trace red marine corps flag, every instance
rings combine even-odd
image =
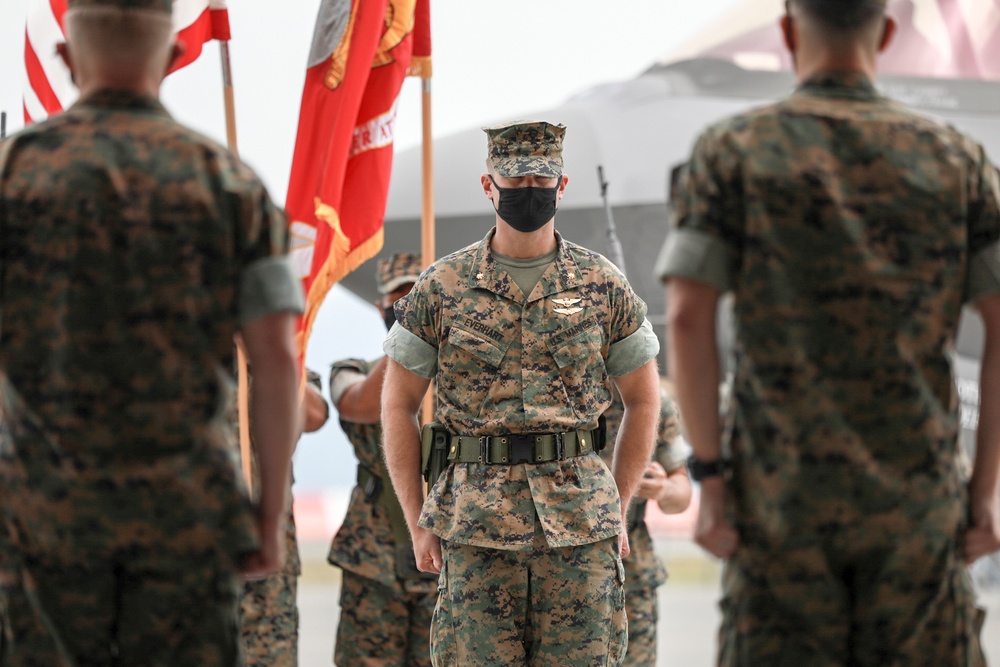
[[[304,360],[306,345],[318,310],[332,285],[379,251],[383,244],[383,222],[391,170],[396,103],[413,54],[416,6],[426,0],[322,0],[316,23],[305,82],[286,205],[290,227],[293,259],[307,296],[305,313],[301,319],[298,332],[299,351]],[[429,69],[429,61],[420,65]]]
[[[55,44],[65,41],[63,23],[67,5],[67,0],[29,0],[25,42],[25,61],[27,82],[24,89],[24,118],[26,124],[40,121],[70,106],[77,97],[77,90],[71,81],[69,71],[55,50]],[[185,53],[171,71],[178,69],[194,61],[201,53],[203,43],[211,39],[226,40],[230,38],[228,14],[224,0],[174,0],[173,15],[174,27],[178,40],[185,44]]]

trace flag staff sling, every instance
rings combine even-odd
[[[252,454],[250,450],[249,387],[248,366],[246,352],[241,338],[237,337],[236,347],[237,351],[238,404],[240,448],[242,471],[249,495],[253,496],[252,463]],[[219,40],[223,82],[227,146],[235,155],[239,155],[236,129],[234,88],[232,83],[231,64],[228,40]]]

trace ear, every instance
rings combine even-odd
[[[492,199],[493,188],[493,184],[490,178],[488,173],[481,174],[481,182],[484,194],[488,199]]]
[[[892,17],[886,16],[882,34],[878,47],[878,52],[883,52],[890,44],[896,32],[897,24]]]
[[[562,175],[560,178],[559,190],[557,192],[557,202],[561,200],[565,192],[565,190],[569,180],[568,176]]]
[[[792,16],[786,14],[781,17],[779,24],[782,33],[783,41],[787,50],[794,55],[797,45]]]

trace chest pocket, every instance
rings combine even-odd
[[[510,344],[509,341],[498,342],[479,334],[467,331],[452,325],[449,333],[448,340],[451,345],[489,365],[494,368],[498,368]]]
[[[578,417],[582,419],[596,419],[600,412],[600,407],[610,401],[607,372],[602,350],[604,344],[602,332],[598,324],[594,323],[591,327],[567,340],[548,343],[550,352],[557,366],[568,397]]]
[[[442,346],[439,358],[438,390],[451,405],[464,406],[467,418],[476,418],[496,400],[496,392],[490,393],[499,378],[502,362],[511,344],[507,339],[495,340],[486,335],[453,325],[450,329],[446,345]]]

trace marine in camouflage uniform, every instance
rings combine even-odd
[[[257,519],[244,493],[225,417],[236,332],[242,330],[252,360],[290,370],[286,384],[294,391],[295,352],[291,336],[277,337],[289,350],[260,352],[276,329],[289,329],[302,306],[301,290],[286,257],[287,223],[254,174],[228,151],[174,122],[156,98],[123,80],[121,89],[95,86],[92,72],[76,72],[83,96],[71,109],[8,138],[0,147],[0,393],[4,407],[4,431],[0,437],[0,507],[19,559],[21,579],[30,595],[31,620],[14,613],[13,625],[48,634],[12,641],[5,665],[236,665],[241,663],[237,624],[238,564],[248,557],[263,569],[272,566],[275,532],[259,540],[258,525],[268,524],[263,508]],[[138,24],[160,31],[163,63],[150,59],[149,70],[166,71],[171,5],[168,0],[68,1],[67,23],[70,51],[87,29]],[[266,445],[273,459],[291,448],[291,427],[286,442],[271,436]],[[129,41],[135,34],[114,31],[111,49]],[[265,479],[272,500],[281,475]],[[278,423],[292,425],[295,415],[283,412]],[[90,57],[81,46],[74,58]]]
[[[395,309],[398,320],[383,347],[389,356],[383,400],[386,458],[414,539],[418,568],[441,572],[431,637],[433,665],[619,665],[625,651],[624,572],[618,552],[623,525],[621,498],[630,499],[651,455],[659,405],[654,361],[659,346],[645,317],[646,308],[623,276],[605,257],[564,240],[554,229],[554,211],[566,185],[561,154],[564,126],[528,121],[487,129],[490,171],[481,178],[484,193],[497,207],[497,225],[483,240],[434,263]],[[419,484],[420,454],[415,414],[431,377],[435,386],[435,418],[448,434],[450,462],[423,503]],[[611,400],[612,378],[621,391],[629,416],[621,435],[614,477],[595,451],[594,429]]]
[[[298,663],[298,636],[299,614],[297,604],[297,581],[301,573],[301,562],[297,541],[293,507],[290,501],[287,515],[285,535],[285,560],[281,571],[270,575],[263,579],[244,581],[240,606],[242,635],[247,667],[295,667]],[[320,376],[312,370],[306,369],[308,384],[306,399],[326,403],[320,392],[322,388]],[[255,457],[252,463],[253,489],[259,488],[259,472]],[[305,433],[315,431],[322,426],[322,422],[311,426],[306,419]],[[231,418],[236,423],[238,415],[234,401]],[[251,452],[255,451],[251,437]]]
[[[923,666],[983,664],[978,635],[982,619],[974,606],[965,562],[971,542],[960,543],[971,510],[960,469],[956,392],[949,357],[963,304],[976,304],[986,321],[987,349],[996,343],[1000,318],[1000,198],[997,175],[978,144],[951,127],[917,114],[879,94],[872,83],[873,65],[838,70],[816,59],[818,35],[825,34],[842,52],[846,39],[862,39],[871,63],[891,33],[879,3],[792,1],[783,24],[789,45],[812,46],[809,71],[799,62],[799,87],[787,100],[719,122],[701,134],[675,196],[674,229],[669,235],[657,270],[670,284],[671,370],[694,455],[707,464],[719,454],[717,421],[705,405],[716,406],[715,378],[705,379],[705,369],[718,369],[714,315],[720,293],[734,292],[736,329],[732,407],[723,442],[730,452],[731,476],[704,478],[697,539],[715,554],[730,557],[724,570],[720,665],[794,665]],[[977,462],[983,500],[996,506],[996,471]],[[979,446],[995,453],[1000,436],[991,425]],[[852,18],[861,20],[855,33],[824,28]],[[985,355],[983,378],[997,372],[995,358]]]
[[[332,364],[330,380],[331,399],[341,412],[340,424],[352,445],[358,462],[357,486],[353,489],[345,519],[332,541],[328,560],[342,570],[340,612],[334,658],[335,664],[347,667],[358,665],[376,666],[423,667],[430,665],[429,636],[432,614],[437,597],[436,577],[418,571],[414,562],[413,549],[399,503],[386,470],[381,449],[380,399],[385,357],[372,362],[349,359]],[[392,304],[398,298],[407,294],[420,273],[420,257],[411,253],[399,253],[377,263],[376,280],[381,301],[376,304],[389,327],[395,322]]]
[[[625,601],[628,624],[628,649],[622,667],[648,667],[656,664],[657,644],[656,632],[658,617],[657,588],[667,581],[667,573],[659,557],[655,552],[653,541],[645,521],[647,499],[637,494],[626,516],[631,554],[622,560],[626,572]],[[687,448],[680,436],[680,428],[676,406],[665,387],[661,387],[661,408],[653,460],[656,464],[647,469],[647,475],[654,479],[661,479],[662,486],[657,501],[664,513],[678,513],[684,511],[690,502],[691,487],[686,468]],[[621,424],[624,409],[616,391],[611,406],[604,412],[609,445],[614,443]],[[613,445],[601,451],[601,456],[609,467],[612,463]]]

